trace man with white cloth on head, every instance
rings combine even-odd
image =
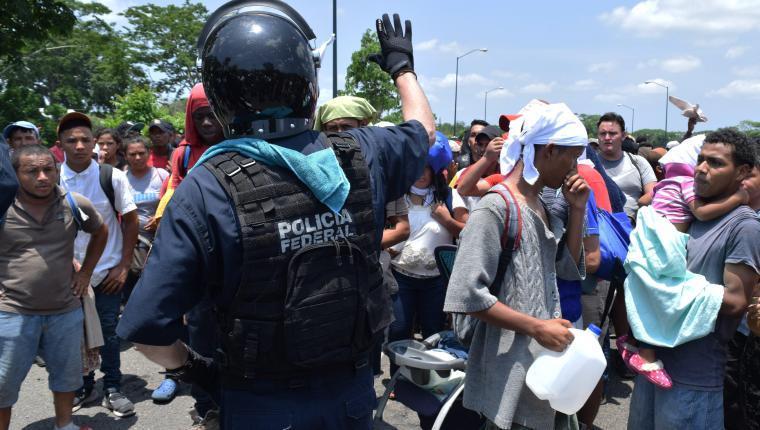
[[[572,342],[571,323],[562,319],[556,281],[557,276],[570,280],[579,280],[585,276],[582,241],[584,214],[590,188],[576,172],[576,161],[589,141],[583,125],[566,105],[534,101],[520,112],[524,116],[510,125],[510,136],[502,149],[501,169],[506,178],[498,187],[506,187],[516,201],[522,222],[519,243],[501,280],[495,279],[502,248],[500,239],[504,231],[507,201],[496,193],[486,194],[472,213],[461,235],[459,250],[448,287],[444,311],[474,316],[479,320],[470,346],[463,406],[483,414],[488,420],[487,428],[512,429],[572,428],[565,415],[555,424],[555,414],[548,402],[539,400],[525,385],[526,372],[539,352],[546,348],[561,352]],[[540,199],[543,187],[561,188],[570,208],[566,230],[560,219],[548,211]],[[519,215],[512,212],[510,219]]]

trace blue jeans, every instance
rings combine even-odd
[[[64,313],[49,315],[26,315],[0,311],[0,408],[9,407],[16,403],[20,388],[31,367],[36,355],[40,355],[46,362],[46,369],[49,375],[48,384],[51,391],[58,392],[74,392],[82,385],[82,359],[81,348],[83,336],[83,313],[81,307]]]
[[[223,390],[220,404],[222,429],[283,429],[288,428],[318,430],[370,430],[372,426],[372,412],[376,402],[371,366],[365,366],[361,369],[342,372],[321,373],[294,381],[280,381],[262,380],[250,382],[254,385],[247,390]]]
[[[444,329],[445,323],[445,315],[443,311],[445,296],[445,285],[443,277],[421,279],[409,277],[394,271],[393,273],[398,283],[399,291],[393,298],[393,306],[395,321],[389,326],[389,341],[393,341],[411,338],[414,323],[416,318],[421,328],[423,339]]]
[[[189,346],[195,351],[205,357],[213,358],[217,347],[216,324],[212,303],[210,299],[206,297],[193,308],[187,315],[187,327],[189,342]],[[195,400],[195,408],[200,417],[204,417],[209,410],[216,408],[216,404],[211,395],[193,383],[191,390],[191,395]]]
[[[102,284],[94,288],[96,307],[100,322],[104,341],[104,345],[100,348],[101,364],[100,370],[104,374],[103,381],[103,387],[104,391],[110,388],[120,391],[122,374],[120,368],[120,339],[116,334],[116,328],[118,321],[122,295],[120,293],[114,294],[106,294],[102,292]],[[84,376],[84,389],[89,392],[94,387],[95,377],[94,371]]]
[[[656,387],[639,374],[636,378],[630,405],[628,425],[628,430],[637,430],[641,429],[656,430],[687,429],[692,430],[711,430],[724,428],[723,404],[723,391],[701,391],[687,388],[677,383],[669,390],[664,390]]]

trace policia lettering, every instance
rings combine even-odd
[[[327,242],[337,238],[345,238],[356,235],[352,225],[352,217],[348,210],[344,208],[340,213],[326,212],[296,219],[292,221],[283,221],[278,223],[278,229],[282,253],[293,250],[297,250],[309,245]]]

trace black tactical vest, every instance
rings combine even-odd
[[[349,369],[362,363],[374,339],[391,321],[391,301],[382,281],[375,231],[369,170],[358,145],[349,135],[341,134],[327,137],[352,187],[343,209],[337,215],[316,199],[307,187],[289,170],[265,165],[236,153],[219,154],[203,164],[212,172],[234,202],[239,222],[243,256],[241,281],[233,302],[225,309],[217,309],[221,346],[218,356],[223,386],[243,387],[254,378],[292,378],[332,369]]]

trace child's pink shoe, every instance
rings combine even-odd
[[[638,353],[638,348],[627,343],[629,337],[627,334],[622,336],[618,336],[616,340],[616,346],[618,351],[627,367],[633,371],[638,371],[632,367],[630,361],[632,356]]]
[[[646,362],[637,352],[631,356],[629,363],[630,367],[636,372],[646,377],[651,382],[657,386],[664,389],[672,389],[672,381],[668,374],[664,368],[662,362],[658,360],[652,363]]]

